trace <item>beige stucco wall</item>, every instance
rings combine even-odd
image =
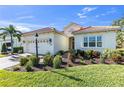
[[[41,54],[46,54],[47,52],[51,52],[49,53],[54,54],[54,40],[53,42],[54,38],[54,34],[52,33],[45,33],[43,34],[39,34],[39,37],[37,38],[38,40],[38,53]],[[35,53],[36,52],[36,48],[35,37],[32,35],[27,36],[22,37],[23,39],[22,38],[22,42],[25,41],[27,42],[23,43],[24,51],[25,52],[31,53]],[[52,39],[52,43],[49,43],[49,39],[51,38]],[[44,43],[43,40],[48,40],[48,42],[45,41]]]
[[[39,34],[38,41],[40,42],[38,44],[38,53],[41,54],[47,54],[45,53],[49,52],[53,55],[54,54],[60,50],[68,50],[68,38],[66,36],[56,33],[42,33],[44,34]],[[26,43],[24,43],[22,44],[24,48],[24,52],[31,53],[35,53],[36,51],[36,47],[35,42],[33,43],[34,42],[30,43],[27,43],[31,41],[35,41],[35,37],[31,35],[28,36],[23,36],[22,38],[22,42],[25,41],[26,41]],[[49,42],[49,39],[52,39],[52,43],[47,42],[43,42],[41,43],[40,41],[43,40],[48,40]]]
[[[114,49],[116,49],[116,32],[112,31],[108,31],[110,32],[106,32],[94,33],[90,33],[82,34],[84,33],[80,34],[82,33],[74,35],[75,41],[75,49],[80,49],[85,50],[92,49],[98,51],[102,51],[107,48]],[[86,47],[88,48],[83,47],[83,37],[86,36],[98,36],[96,35],[101,35],[102,37],[102,47]]]
[[[58,34],[54,34],[54,53],[59,52],[57,51],[62,50],[67,51],[68,49],[68,37],[63,35]]]

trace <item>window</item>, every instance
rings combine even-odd
[[[102,37],[101,36],[97,36],[97,47],[102,47]]]
[[[89,39],[89,47],[95,47],[96,45],[96,40],[95,36],[90,36]]]
[[[84,47],[88,47],[88,37],[84,37]]]
[[[88,37],[89,36],[82,38],[84,39],[83,42],[84,40],[83,45],[85,47],[102,47],[102,36],[90,36]]]

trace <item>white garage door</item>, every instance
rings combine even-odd
[[[42,43],[38,44],[38,50],[39,54],[45,54],[49,52],[51,53],[52,51],[51,46],[47,43]]]
[[[51,45],[50,45],[47,43],[38,43],[38,54],[45,54],[49,52],[52,53],[52,49]],[[36,44],[35,43],[31,44],[33,43],[29,44],[28,43],[25,47],[25,49],[26,47],[25,52],[30,53],[34,53],[35,55],[36,51]]]

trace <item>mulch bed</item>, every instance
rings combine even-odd
[[[91,60],[84,60],[84,63],[83,64],[81,63],[79,58],[76,58],[74,62],[73,61],[73,66],[87,65],[92,64],[99,64],[100,62],[100,58],[95,58]],[[53,69],[55,69],[51,66],[46,66],[42,63],[40,63],[37,67],[33,67],[32,66],[33,70],[32,72],[39,71],[49,71]],[[15,71],[13,70],[15,67],[19,67],[19,71],[18,69],[17,72],[27,72],[24,66],[17,65],[15,66],[4,69],[10,71]],[[67,58],[66,57],[62,57],[62,62],[60,70],[61,69],[68,67],[67,62]],[[119,63],[115,62],[111,61],[113,60],[107,59],[106,59],[104,64],[120,64],[124,65],[124,60],[123,58],[122,62]],[[69,67],[71,67],[70,65]]]
[[[36,67],[31,67],[33,68],[33,72],[38,71],[49,71],[53,69],[53,67],[51,66],[46,66],[42,63],[41,63]],[[19,67],[20,69],[16,71],[19,72],[26,72],[26,70],[24,66],[16,65],[17,66],[14,66],[4,69],[10,71],[15,71],[13,70],[14,68],[15,67]],[[67,58],[62,58],[62,62],[63,61],[61,65],[61,68],[60,69],[68,67],[67,66]],[[80,63],[80,59],[76,59],[74,63],[73,61],[73,66],[77,66],[82,65]]]

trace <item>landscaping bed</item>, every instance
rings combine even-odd
[[[107,49],[101,53],[97,51],[89,50],[85,51],[79,50],[72,50],[64,52],[65,51],[59,51],[59,52],[55,54],[57,55],[52,55],[49,53],[45,54],[43,58],[43,63],[42,61],[41,63],[39,58],[37,59],[35,55],[31,55],[26,57],[21,57],[20,59],[20,63],[19,65],[7,68],[6,69],[6,70],[11,71],[23,72],[27,72],[44,71],[50,71],[54,69],[62,69],[70,67],[79,66],[89,65],[94,64],[119,64],[124,65],[124,54],[122,50],[121,52],[118,50],[113,50]]]
[[[0,54],[0,58],[5,57],[8,55]]]
[[[53,68],[54,70],[53,66],[44,65],[44,63],[38,63],[40,64],[36,67],[32,67],[32,72],[39,71],[51,71]],[[10,71],[23,72],[27,72],[25,68],[25,66],[15,65],[17,66],[13,66],[5,69],[5,70]],[[68,66],[67,67],[67,62],[64,62],[66,59],[67,61],[67,58],[63,58],[63,61],[61,64],[60,68],[59,69],[67,68]],[[73,66],[79,66],[83,64],[80,63],[80,59],[76,59],[76,60],[73,64]]]

